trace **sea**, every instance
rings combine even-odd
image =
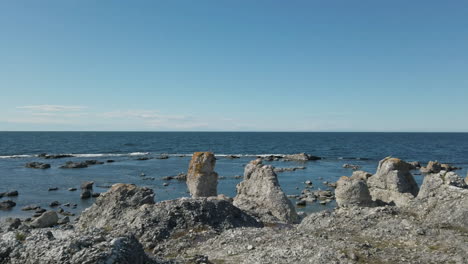
[[[305,187],[304,182],[308,180],[313,181],[313,189],[329,190],[325,182],[335,182],[342,176],[351,176],[352,169],[343,168],[344,164],[358,165],[362,170],[375,173],[379,160],[389,156],[397,157],[409,161],[419,161],[423,166],[433,159],[462,168],[456,172],[463,177],[467,174],[468,162],[468,133],[393,133],[271,132],[0,132],[0,193],[16,189],[20,194],[16,197],[3,197],[0,201],[10,199],[18,204],[12,209],[0,212],[0,218],[9,217],[30,217],[33,212],[20,210],[24,206],[34,204],[50,210],[50,202],[57,201],[62,204],[62,208],[77,215],[92,204],[95,198],[80,200],[80,184],[85,181],[95,181],[93,192],[104,192],[114,183],[130,183],[151,188],[155,191],[155,200],[159,201],[189,196],[185,182],[175,180],[165,181],[163,177],[186,173],[192,152],[203,151],[210,151],[215,153],[217,160],[215,169],[219,175],[218,192],[233,198],[236,193],[236,186],[242,179],[245,164],[259,156],[304,153],[321,157],[321,160],[304,162],[284,161],[263,162],[281,168],[303,166],[307,169],[278,173],[278,178],[282,189],[289,195],[300,194]],[[106,163],[78,169],[63,169],[59,167],[69,161],[82,161],[92,159]],[[333,209],[336,205],[334,201],[324,205],[317,203],[310,203],[305,207],[298,208],[299,211],[311,212]],[[50,169],[36,169],[26,168],[24,164],[35,161],[52,164]],[[57,159],[44,159],[38,156],[42,153],[55,154],[71,154],[72,157]],[[421,184],[424,176],[417,171],[413,172],[416,181]],[[168,155],[169,159],[155,159],[162,154]],[[76,204],[76,208],[64,207],[65,203]],[[235,155],[240,158],[233,159],[228,156]],[[68,191],[75,187],[79,191]],[[49,188],[59,188],[50,192]],[[146,161],[140,157],[149,157]],[[108,159],[116,162],[107,163]]]

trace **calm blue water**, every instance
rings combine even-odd
[[[12,211],[0,211],[0,217],[11,216],[27,216],[32,214],[20,210],[23,205],[38,204],[47,209],[50,202],[57,200],[62,203],[75,203],[79,206],[74,210],[63,208],[77,213],[93,203],[92,199],[83,201],[79,200],[79,192],[68,192],[69,187],[79,188],[82,181],[94,180],[96,186],[105,186],[120,182],[147,186],[155,190],[157,200],[171,199],[187,195],[185,182],[171,181],[169,186],[165,187],[161,178],[165,176],[171,176],[187,170],[190,157],[180,154],[190,154],[196,151],[212,151],[219,154],[215,170],[224,178],[219,181],[218,192],[231,196],[235,196],[235,185],[242,180],[232,177],[243,174],[243,166],[258,154],[287,154],[303,152],[323,157],[324,160],[302,163],[279,161],[270,163],[277,167],[307,166],[307,169],[278,174],[281,185],[287,194],[299,194],[303,188],[305,180],[311,180],[314,184],[315,189],[329,189],[321,183],[325,181],[334,182],[341,176],[351,174],[352,170],[341,168],[345,162],[359,165],[365,170],[374,173],[379,160],[389,155],[411,161],[419,161],[423,164],[431,160],[438,160],[464,168],[458,174],[465,175],[468,167],[468,133],[262,133],[216,132],[0,132],[0,192],[17,189],[21,195],[12,199],[18,204]],[[116,162],[79,169],[63,169],[57,168],[67,161],[82,161],[87,159],[95,159],[103,161],[113,158]],[[76,157],[50,160],[45,160],[34,156],[44,152],[52,154],[67,153],[76,154]],[[53,168],[45,170],[28,169],[23,166],[30,161],[49,162]],[[143,161],[135,159],[142,156],[157,156],[162,153],[174,154],[167,160],[152,159]],[[334,207],[334,202],[326,206],[314,204],[306,206],[306,211],[314,211]],[[228,159],[222,156],[226,154],[244,154],[240,159]],[[104,192],[106,188],[95,187],[95,192]],[[49,187],[59,187],[58,191],[48,192]],[[415,175],[416,180],[420,183],[423,176]],[[141,177],[141,173],[154,180]]]

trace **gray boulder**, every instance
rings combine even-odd
[[[349,178],[343,175],[337,183],[337,186],[335,191],[335,195],[336,201],[338,206],[342,207],[351,206],[372,206],[373,204],[372,198],[365,180]]]
[[[273,167],[269,165],[263,165],[261,159],[257,159],[246,165],[244,173],[244,180],[237,185],[237,195],[235,196],[233,204],[237,207],[248,212],[258,218],[265,222],[274,222],[278,221],[290,223],[294,223],[298,220],[298,216],[293,205],[282,190],[279,184],[278,179]]]
[[[421,216],[430,220],[432,224],[448,228],[463,230],[468,230],[468,186],[464,183],[462,178],[457,175],[453,172],[448,172],[442,171],[439,173],[426,175],[422,184],[421,189],[416,199],[409,206],[411,210]]]
[[[216,161],[214,154],[210,152],[195,152],[192,157],[189,167],[187,175],[187,185],[189,190],[192,197],[202,197],[217,196],[218,174],[214,170],[215,165]]]
[[[59,219],[57,213],[54,211],[47,211],[43,213],[42,214],[42,215],[37,218],[32,222],[30,226],[36,228],[41,228],[50,227],[56,225]]]
[[[372,176],[368,178],[367,183],[371,195],[373,200],[386,203],[393,203],[397,205],[404,205],[418,194],[419,188],[412,175],[410,172],[411,165],[400,159],[388,157],[380,161],[376,173]]]

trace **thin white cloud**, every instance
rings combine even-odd
[[[36,111],[43,112],[52,112],[71,111],[80,111],[88,107],[83,106],[74,106],[56,105],[31,105],[27,106],[20,106],[16,108],[21,109],[23,109]]]

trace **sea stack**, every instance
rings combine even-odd
[[[380,161],[376,173],[372,176],[368,178],[367,183],[371,195],[373,200],[388,203],[393,203],[398,206],[407,204],[407,202],[417,196],[419,191],[419,188],[411,173],[410,174],[411,165],[400,159],[388,157]]]
[[[233,204],[237,207],[260,219],[263,222],[278,222],[294,223],[298,221],[298,216],[293,205],[282,190],[279,184],[277,176],[274,171],[274,168],[270,165],[263,165],[261,159],[257,159],[246,165],[244,173],[244,180],[237,185],[237,194],[234,200]]]
[[[216,161],[214,154],[211,152],[195,152],[192,157],[189,167],[187,175],[187,185],[191,195],[194,198],[198,197],[202,197],[217,196],[217,192],[218,174],[214,170],[215,165]]]

